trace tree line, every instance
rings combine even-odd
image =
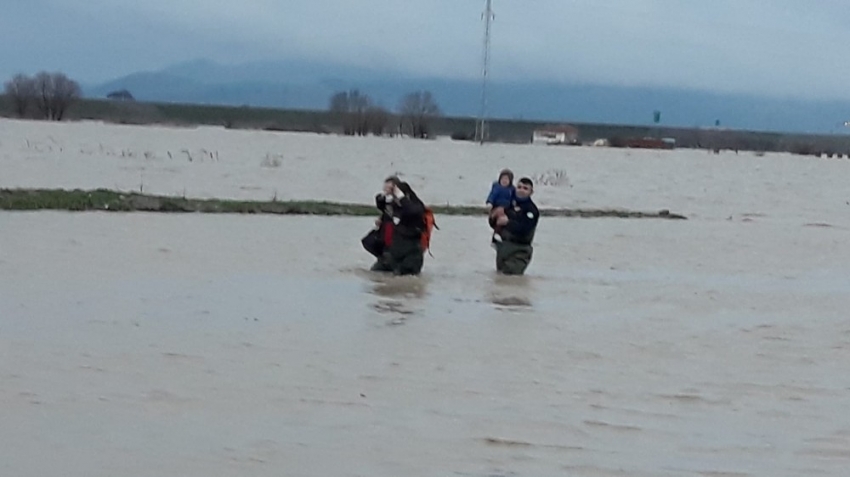
[[[405,134],[417,138],[426,138],[430,136],[430,124],[432,119],[441,115],[440,109],[432,94],[428,91],[420,91],[409,93],[402,98],[397,107],[395,117],[386,109],[378,105],[367,95],[356,89],[348,91],[338,92],[331,96],[329,103],[329,111],[338,118],[342,125],[344,134],[364,136],[369,134],[380,135],[387,133],[393,134],[391,127],[401,134]]]
[[[41,72],[32,77],[22,74],[18,74],[4,84],[4,93],[11,100],[16,116],[23,118],[29,117],[57,121],[61,121],[70,106],[81,97],[81,89],[78,83],[62,73],[55,73]]]
[[[441,110],[431,92],[427,91],[412,92],[402,97],[396,108],[395,114],[374,102],[368,95],[354,89],[335,93],[330,99],[329,106],[330,113],[336,116],[346,135],[365,135],[404,134],[417,138],[428,138],[431,134],[431,121],[441,115]],[[82,97],[80,85],[61,72],[50,73],[43,71],[33,76],[18,74],[4,83],[4,93],[10,101],[14,112],[19,118],[33,118],[60,121],[64,118],[69,108]]]

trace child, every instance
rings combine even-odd
[[[515,198],[515,188],[513,184],[514,175],[510,169],[504,169],[500,172],[498,180],[493,183],[486,202],[491,208],[489,215],[489,224],[494,231],[492,239],[495,243],[497,234],[501,228],[496,224],[496,220],[499,216],[504,214],[505,209],[511,207],[512,203]]]

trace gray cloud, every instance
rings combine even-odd
[[[386,67],[406,72],[449,77],[478,77],[480,69],[483,0],[430,0],[422,3],[393,0],[244,0],[240,2],[213,0],[149,0],[145,2],[117,2],[113,0],[31,0],[6,7],[0,22],[3,31],[25,41],[0,44],[0,75],[39,69],[61,69],[86,81],[99,81],[141,69],[154,69],[176,62],[203,57],[225,62],[300,57]],[[493,78],[507,80],[532,77],[557,81],[676,86],[715,90],[819,98],[850,98],[844,79],[850,69],[842,59],[850,37],[850,2],[835,0],[803,1],[775,0],[494,0],[496,15],[493,34]]]

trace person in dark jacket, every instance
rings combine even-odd
[[[533,251],[532,244],[539,218],[539,210],[532,200],[533,188],[533,183],[528,177],[523,177],[518,182],[516,188],[516,196],[514,200],[514,206],[505,210],[505,214],[497,218],[497,224],[502,227],[499,233],[500,241],[496,242],[496,265],[497,271],[506,275],[523,275],[532,259]]]
[[[392,272],[397,275],[416,275],[420,273],[424,262],[424,251],[421,244],[422,235],[425,230],[425,206],[412,189],[408,183],[404,182],[393,176],[386,179],[382,193],[376,195],[376,206],[381,213],[381,217],[377,221],[384,244],[383,252],[372,267],[373,271]]]

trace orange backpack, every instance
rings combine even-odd
[[[430,252],[430,240],[432,231],[435,227],[439,231],[439,227],[436,225],[434,214],[431,208],[426,206],[424,215],[425,229],[421,237],[421,244],[423,251],[428,251],[429,255],[433,256]]]

